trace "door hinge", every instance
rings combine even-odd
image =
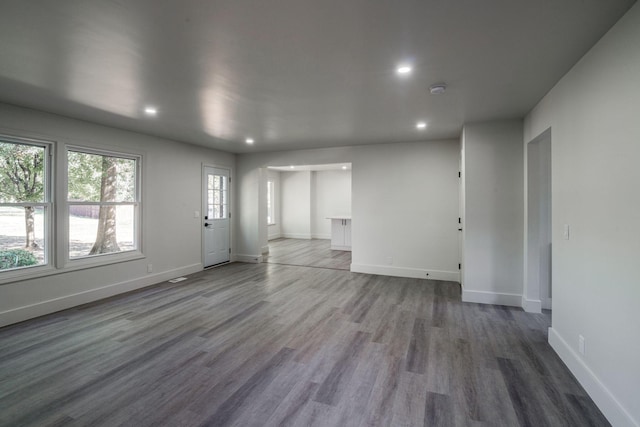
[[[461,224],[461,217],[458,218],[458,223]]]
[[[461,263],[458,264],[459,267],[458,267],[460,271],[461,267]]]
[[[461,178],[461,174],[460,170],[458,174],[459,178]]]

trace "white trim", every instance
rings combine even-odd
[[[312,238],[311,234],[301,233],[282,233],[282,237],[285,238],[300,239],[304,239],[309,240]]]
[[[34,318],[116,295],[149,286],[178,276],[189,275],[200,271],[204,268],[201,263],[199,263],[151,275],[146,275],[142,277],[121,282],[45,301],[0,312],[0,327]]]
[[[268,235],[268,240],[273,240],[277,239],[282,238],[282,234],[280,233],[274,233],[276,234],[272,234]]]
[[[522,302],[521,305],[524,310],[524,311],[534,313],[541,313],[542,311],[542,302],[539,300],[532,300],[528,299],[523,294],[522,298]]]
[[[237,254],[236,253],[233,257],[233,261],[249,263],[260,263],[264,260],[263,259],[262,255]]]
[[[552,298],[542,299],[542,309],[552,310]]]
[[[268,244],[264,246],[262,246],[261,251],[262,254],[268,254],[269,252],[269,246]]]
[[[352,247],[350,246],[349,246],[331,245],[330,249],[332,250],[347,251],[352,251]]]
[[[312,234],[311,237],[313,239],[331,240],[331,234]]]
[[[443,271],[403,267],[383,266],[376,265],[354,264],[352,262],[350,271],[354,272],[390,276],[399,277],[418,278],[459,282],[460,273],[456,271]]]
[[[635,420],[584,361],[553,327],[549,327],[548,341],[551,346],[584,388],[610,423],[615,426],[640,426],[639,422]]]
[[[522,307],[522,295],[518,294],[479,291],[465,290],[463,286],[462,295],[462,302],[468,302],[486,304],[502,305],[518,307]]]

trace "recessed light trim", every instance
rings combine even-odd
[[[291,164],[290,169],[294,169],[294,166],[292,165]]]
[[[412,66],[411,66],[407,64],[401,64],[403,65],[399,65],[396,69],[397,74],[405,76],[411,74],[412,72]]]
[[[253,142],[255,142],[253,138],[247,138],[246,137],[245,142],[250,145],[253,144],[255,143]]]
[[[341,169],[346,170],[347,168],[347,166],[345,165],[341,167],[343,168]]]
[[[433,95],[438,95],[442,94],[446,91],[447,87],[448,86],[444,83],[438,83],[430,86],[430,93]]]
[[[416,123],[416,128],[421,130],[426,128],[427,127],[427,123],[423,121],[420,121]]]
[[[157,108],[152,106],[148,106],[144,108],[144,112],[146,115],[153,116],[157,115],[158,110],[157,109]]]

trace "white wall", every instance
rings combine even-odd
[[[458,215],[458,141],[452,140],[418,143],[386,144],[363,146],[248,154],[238,155],[238,176],[240,181],[241,203],[240,221],[237,225],[238,249],[249,260],[261,258],[259,242],[250,231],[257,225],[259,180],[258,169],[267,165],[279,166],[342,163],[352,163],[352,271],[412,277],[427,277],[446,280],[459,280],[458,265],[457,219]]]
[[[274,182],[274,196],[273,194],[274,202],[274,224],[268,225],[268,240],[276,239],[282,237],[281,224],[281,187],[280,172],[273,170],[268,170],[268,174],[267,179]]]
[[[9,134],[35,136],[54,141],[90,147],[104,147],[126,152],[132,150],[143,154],[143,247],[145,258],[111,265],[70,272],[0,285],[0,326],[151,284],[184,274],[202,270],[201,235],[201,220],[194,217],[194,211],[202,211],[201,183],[202,163],[224,166],[234,170],[235,155],[167,140],[12,106],[0,104],[0,132]],[[153,264],[153,273],[147,274],[147,264]],[[232,187],[232,209],[235,194]]]
[[[464,181],[463,256],[463,301],[520,306],[522,302],[523,234],[523,164],[522,121],[512,120],[471,124],[465,125],[463,143],[464,158],[462,176]]]
[[[307,239],[311,239],[311,187],[312,177],[310,171],[299,171],[295,172],[281,172],[281,204],[282,210],[281,214],[282,222],[281,228],[283,237],[292,238]]]
[[[331,239],[331,221],[327,218],[333,216],[351,216],[351,170],[326,170],[313,172],[315,179],[312,188],[312,219],[311,230],[313,238]]]
[[[640,180],[640,119],[640,4],[636,4],[581,60],[544,98],[526,118],[524,143],[529,142],[550,127],[552,134],[553,322],[549,341],[614,426],[640,425],[640,334],[637,329],[640,324],[640,199],[638,187]],[[586,349],[584,356],[578,353],[578,337],[581,333],[585,337]],[[570,225],[570,240],[563,240],[563,224]]]

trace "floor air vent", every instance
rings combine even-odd
[[[177,278],[173,278],[175,279],[168,280],[168,282],[173,283],[177,283],[188,279],[185,277],[179,277]]]

